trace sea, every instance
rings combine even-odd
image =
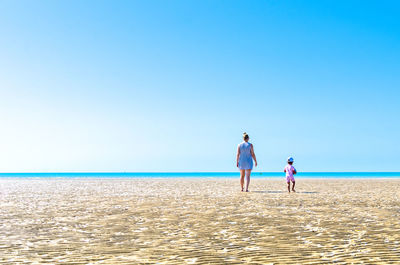
[[[0,173],[0,178],[239,178],[239,172],[60,172],[47,172],[45,173]],[[400,172],[299,172],[296,176],[296,178],[318,178],[322,179],[337,178],[344,179],[371,178],[375,179],[396,178],[400,178]],[[281,172],[252,172],[252,178],[280,178],[285,176],[285,173]]]

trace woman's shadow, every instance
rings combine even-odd
[[[276,191],[270,190],[272,191],[252,191],[250,192],[257,193],[287,193],[287,191]],[[309,191],[297,192],[297,191],[294,193],[307,194],[316,194],[320,192]]]

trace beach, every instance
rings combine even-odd
[[[284,177],[280,179],[252,179],[249,193],[240,192],[239,178],[37,178],[0,178],[0,264],[214,264],[279,264],[364,263],[375,264],[400,263],[400,179],[297,179],[296,192],[288,194]]]

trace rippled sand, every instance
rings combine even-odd
[[[286,184],[281,180],[253,179],[250,193],[240,193],[238,180],[232,179],[0,179],[0,264],[44,264],[48,263],[85,264],[248,264],[332,263],[400,263],[400,180],[338,180],[298,179],[297,194],[285,192]]]

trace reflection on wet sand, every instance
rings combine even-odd
[[[377,263],[400,262],[400,179],[379,180],[365,179],[341,180],[321,180],[315,179],[299,180],[296,187],[299,192],[288,194],[283,180],[252,179],[251,193],[240,193],[237,179],[183,179],[0,179],[0,195],[1,199],[0,216],[0,264],[51,264],[58,263],[81,264],[237,264],[250,263],[254,264],[323,263]]]

